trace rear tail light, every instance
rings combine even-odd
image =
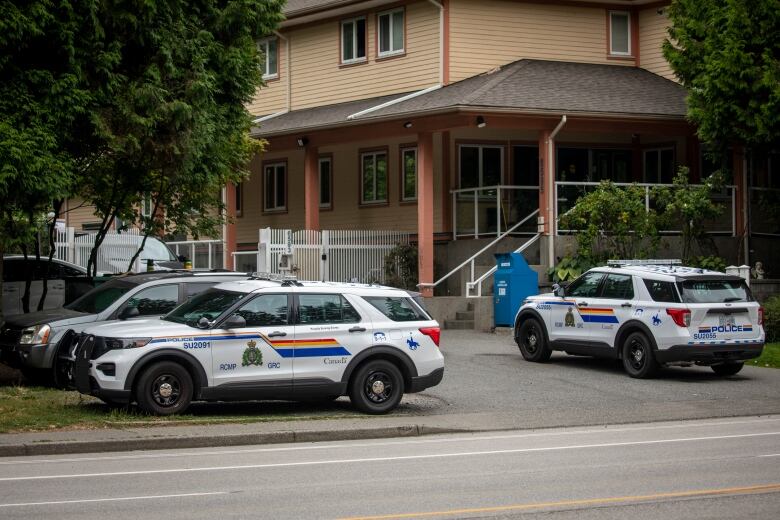
[[[672,318],[676,325],[682,327],[686,327],[690,326],[691,320],[691,313],[689,309],[668,308],[666,311],[668,315]]]
[[[430,337],[438,348],[440,340],[440,327],[427,327],[425,328],[420,328],[419,331],[423,334]]]
[[[758,324],[759,326],[763,325],[764,319],[764,311],[763,307],[759,307],[758,312]]]

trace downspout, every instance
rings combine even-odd
[[[439,84],[444,85],[444,6],[437,0],[426,0],[439,9]]]
[[[564,114],[558,124],[552,132],[547,140],[548,158],[548,164],[550,172],[550,185],[551,189],[548,189],[547,202],[547,220],[549,228],[548,253],[548,257],[549,267],[555,267],[554,242],[556,226],[554,213],[555,191],[555,175],[554,152],[554,139],[567,121],[567,116]]]

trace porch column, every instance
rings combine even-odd
[[[434,275],[433,271],[434,259],[433,221],[434,211],[433,152],[433,138],[432,133],[426,132],[418,134],[418,251],[418,278],[420,284],[432,284]],[[421,290],[423,297],[433,297],[433,286],[422,286]]]
[[[236,190],[236,185],[229,183],[225,186],[226,223],[224,227],[223,244],[223,264],[225,269],[233,270],[233,254],[237,249],[236,223],[235,222],[237,209]]]
[[[319,171],[318,148],[315,146],[307,146],[305,150],[304,169],[304,198],[305,216],[304,225],[305,229],[320,230],[319,215],[319,203],[320,197],[319,188]]]
[[[551,266],[555,264],[554,259],[547,258],[549,255],[548,241],[553,240],[555,215],[554,214],[554,199],[555,173],[552,165],[549,159],[551,154],[549,149],[553,144],[550,138],[551,130],[542,130],[539,134],[538,150],[539,160],[539,222],[544,222],[538,226],[538,231],[542,233],[543,237],[540,248],[541,263]]]

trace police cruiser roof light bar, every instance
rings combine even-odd
[[[665,266],[669,266],[682,265],[682,261],[679,259],[625,259],[623,260],[608,260],[607,265],[611,267],[632,266],[652,265]]]

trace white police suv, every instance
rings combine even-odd
[[[73,337],[76,388],[82,393],[94,395],[112,404],[136,401],[143,410],[163,416],[184,411],[192,400],[251,400],[260,399],[329,400],[348,394],[355,407],[370,414],[384,414],[396,408],[405,392],[417,392],[438,384],[443,376],[443,357],[439,350],[440,327],[415,300],[412,294],[402,290],[368,285],[255,279],[220,284],[189,300],[160,319],[108,323],[90,328]]]
[[[763,310],[753,298],[743,279],[718,272],[681,266],[678,261],[613,261],[609,266],[591,269],[565,288],[554,286],[554,292],[531,297],[524,301],[515,319],[515,338],[523,357],[528,361],[543,362],[548,360],[553,349],[571,354],[621,359],[626,372],[632,377],[649,378],[660,365],[709,365],[717,375],[734,375],[742,369],[744,360],[760,356],[764,345]]]

